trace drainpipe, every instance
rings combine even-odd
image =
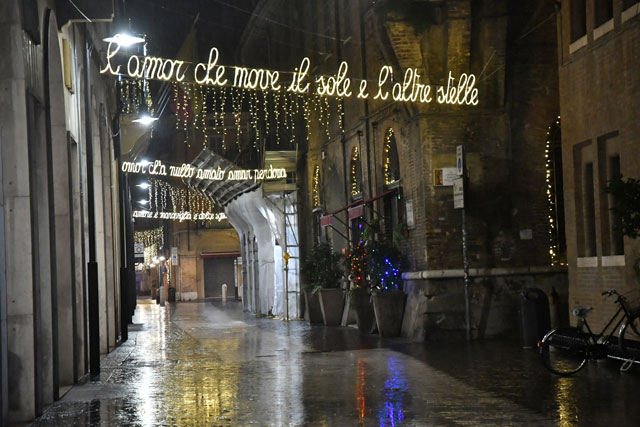
[[[341,133],[341,142],[344,178],[344,185],[345,205],[349,203],[349,176],[347,168],[346,137],[343,130]],[[340,10],[338,0],[334,0],[335,25],[337,56],[338,63],[342,63],[341,29],[340,28]],[[347,238],[346,246],[348,249],[351,245],[351,240],[349,223],[348,210],[344,212],[345,218],[345,235]],[[340,99],[341,107],[341,119],[344,128],[345,123],[344,106],[344,99]]]
[[[369,193],[369,198],[373,197],[372,176],[370,160],[370,132],[369,103],[368,99],[364,99],[365,121],[365,137],[367,157],[367,169]],[[362,69],[363,79],[367,81],[367,61],[365,37],[364,14],[362,7],[362,3],[360,3],[360,27],[361,47]]]
[[[127,297],[128,283],[128,268],[130,267],[127,257],[128,252],[127,243],[126,223],[130,220],[126,215],[125,209],[128,202],[125,189],[128,185],[125,174],[118,172],[118,178],[119,200],[120,234],[120,330],[122,343],[128,340],[128,301]],[[118,111],[112,123],[112,129],[119,129],[113,139],[114,150],[119,170],[121,170],[122,160],[120,122],[120,102],[118,102]]]
[[[88,24],[84,25],[85,55],[85,77],[84,93],[85,109],[85,130],[87,173],[88,232],[89,258],[87,265],[88,276],[87,285],[88,289],[89,333],[90,373],[93,378],[100,374],[100,332],[99,321],[98,264],[96,258],[96,236],[95,203],[93,166],[93,141],[91,115],[92,117],[90,87],[91,78],[90,57],[91,53],[88,36]]]

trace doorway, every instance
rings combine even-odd
[[[222,298],[222,284],[227,283],[227,298],[236,298],[234,266],[234,258],[206,258],[203,260],[204,274],[204,282],[205,298]]]

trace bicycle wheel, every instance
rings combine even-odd
[[[587,336],[579,329],[575,327],[568,327],[566,328],[560,328],[550,332],[544,337],[540,345],[540,352],[543,363],[547,369],[556,374],[564,376],[574,374],[584,367],[588,357],[588,343]]]
[[[625,358],[634,359],[640,359],[640,315],[627,320],[620,329],[619,336],[619,346],[621,351]]]

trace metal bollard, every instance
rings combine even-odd
[[[222,302],[225,303],[226,303],[227,297],[227,284],[225,283],[223,284],[222,285]]]

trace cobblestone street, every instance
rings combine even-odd
[[[103,359],[100,380],[75,386],[36,421],[35,426],[82,425],[275,425],[377,426],[466,425],[637,425],[640,415],[634,390],[640,383],[637,367],[624,375],[618,372],[618,362],[611,361],[592,365],[572,378],[559,378],[545,371],[534,351],[520,349],[516,342],[486,341],[470,345],[458,344],[411,343],[398,339],[381,339],[376,336],[363,336],[352,328],[333,328],[261,318],[242,312],[238,303],[198,302],[161,307],[152,303],[139,303],[129,341]]]

